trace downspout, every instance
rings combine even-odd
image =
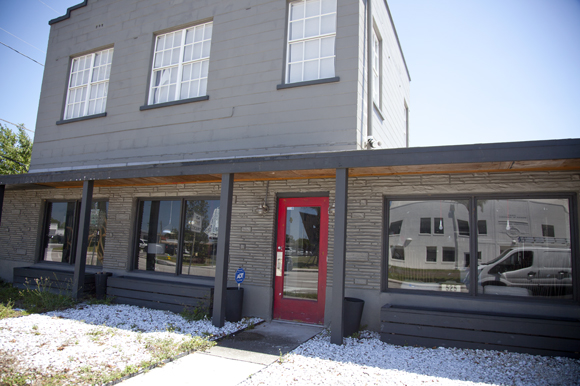
[[[373,135],[373,87],[372,78],[373,80],[373,47],[372,34],[373,30],[372,13],[372,0],[367,0],[367,70],[367,93],[368,91],[367,100],[367,139],[363,146],[368,147],[368,138]]]

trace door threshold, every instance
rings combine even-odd
[[[326,327],[322,324],[309,323],[305,322],[289,320],[276,319],[272,319],[272,321],[284,323],[289,324],[299,325],[313,327],[317,327],[324,328]]]

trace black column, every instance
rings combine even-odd
[[[76,246],[75,263],[75,268],[74,272],[72,294],[73,298],[78,300],[82,297],[85,274],[86,256],[88,245],[88,237],[90,221],[91,207],[93,193],[94,181],[83,181],[83,188],[78,233]]]
[[[348,169],[345,168],[336,170],[335,215],[334,238],[333,275],[331,323],[331,343],[341,345],[343,342],[343,332],[344,328],[343,319],[343,311],[344,307],[343,302],[345,291],[345,274],[346,252],[347,209],[348,187]]]
[[[216,263],[216,270],[214,294],[212,324],[217,327],[223,327],[225,323],[225,316],[227,285],[227,278],[229,258],[229,248],[230,236],[231,216],[233,197],[233,182],[234,174],[222,174],[218,236]]]

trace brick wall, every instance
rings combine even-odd
[[[463,193],[490,193],[571,192],[580,193],[580,173],[568,172],[538,172],[534,173],[481,173],[438,175],[421,175],[351,178],[349,184],[346,278],[346,288],[377,291],[380,287],[383,219],[383,200],[385,196],[394,195],[398,196]],[[266,192],[266,182],[238,182],[234,184],[234,197],[230,246],[230,271],[227,278],[233,278],[235,270],[242,265],[248,274],[244,283],[271,288],[273,277],[274,243],[276,220],[276,194],[288,193],[329,192],[331,206],[334,201],[334,179],[301,180],[270,181],[267,203],[270,209],[266,215],[257,215],[254,210],[262,201]],[[109,198],[109,213],[104,268],[111,270],[124,270],[128,269],[131,242],[130,238],[134,225],[137,198],[210,196],[219,197],[220,183],[132,187],[106,188],[95,188],[94,198]],[[81,189],[31,190],[6,190],[0,233],[0,265],[3,260],[34,262],[41,205],[42,200],[80,199]],[[329,216],[329,255],[327,283],[332,286],[332,265],[334,216]]]

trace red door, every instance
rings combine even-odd
[[[327,260],[328,224],[328,197],[314,197],[310,198],[280,198],[278,208],[278,221],[276,251],[273,318],[278,319],[293,320],[311,323],[322,324],[324,320]]]

